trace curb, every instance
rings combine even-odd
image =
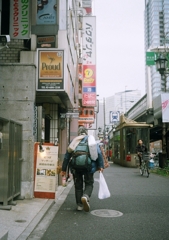
[[[0,240],[7,240],[8,238],[8,230],[4,229],[2,231],[2,227],[1,229],[0,236]]]
[[[43,218],[47,212],[52,206],[55,202],[54,199],[49,199],[45,204],[43,207],[36,216],[27,227],[21,234],[17,239],[18,240],[23,240],[27,239],[27,238],[36,227],[38,224]]]
[[[35,227],[28,237],[29,238],[23,238],[25,239],[20,238],[17,240],[26,240],[24,239],[31,240],[35,239],[37,240],[41,239],[46,231],[51,222],[57,213],[64,202],[74,183],[72,181],[65,187],[59,186],[57,191],[56,192],[56,197],[55,202],[49,210],[48,208],[48,211],[44,217]]]

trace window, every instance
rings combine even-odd
[[[10,21],[9,23],[10,17],[10,0],[2,0],[2,10],[1,25],[1,35],[9,35],[9,27]]]

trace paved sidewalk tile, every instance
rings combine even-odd
[[[11,210],[0,210],[0,240],[26,240],[31,233],[44,216],[52,206],[55,202],[57,202],[59,198],[62,194],[65,188],[66,187],[58,186],[56,193],[56,198],[54,199],[46,199],[38,198],[19,200],[15,201],[17,202],[16,206],[12,206]]]
[[[17,200],[17,204],[16,206],[12,206],[12,210],[0,210],[0,232],[3,231],[8,231],[8,240],[13,240],[18,239],[18,238],[25,230],[25,228],[28,235],[31,233],[38,223],[43,217],[45,213],[48,209],[53,202],[54,204],[54,199],[46,199],[34,198],[30,200],[26,199],[22,200]]]

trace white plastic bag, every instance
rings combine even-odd
[[[93,135],[89,135],[88,140],[89,151],[90,153],[91,159],[95,161],[98,157],[97,146],[97,144]]]
[[[111,196],[111,195],[106,182],[102,172],[100,172],[99,187],[98,198],[101,199],[105,199]]]

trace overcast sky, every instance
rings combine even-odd
[[[96,59],[97,67],[97,94],[99,94],[99,98],[109,97],[115,94],[115,93],[127,90],[141,90],[141,96],[145,95],[145,73],[144,50],[144,0],[95,0],[94,13],[96,17],[96,41],[97,45],[96,47],[97,61]]]

